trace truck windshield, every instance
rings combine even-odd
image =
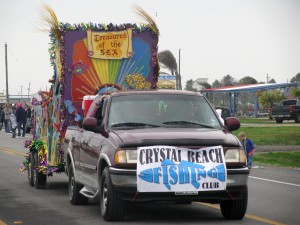
[[[119,129],[123,127],[129,127],[133,128],[138,127],[156,127],[160,126],[175,127],[196,127],[215,128],[219,129],[221,126],[219,121],[205,98],[201,96],[183,95],[174,94],[154,95],[143,94],[139,95],[113,96],[109,114],[109,127],[115,129]]]

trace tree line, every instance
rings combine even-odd
[[[254,78],[250,76],[246,76],[237,81],[235,78],[228,74],[225,76],[220,80],[216,79],[212,84],[206,83],[199,83],[199,85],[206,89],[213,88],[218,88],[222,87],[238,85],[247,84],[263,84],[266,82],[259,81],[259,82]],[[191,79],[186,81],[185,90],[194,91],[199,91],[194,88],[196,80]],[[300,82],[300,73],[299,73],[293,77],[290,81],[291,83]],[[276,83],[275,79],[271,78],[267,83]]]

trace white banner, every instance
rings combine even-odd
[[[227,177],[225,159],[222,146],[215,146],[198,149],[193,149],[181,148],[170,146],[148,146],[138,148],[137,167],[137,188],[139,192],[175,192],[179,194],[182,193],[195,193],[199,191],[204,191],[225,190]]]

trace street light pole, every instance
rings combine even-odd
[[[9,101],[9,97],[8,82],[8,70],[7,55],[7,43],[5,43],[5,59],[6,73],[6,94],[7,104]]]

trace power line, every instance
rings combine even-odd
[[[21,68],[19,69],[21,69],[23,73],[25,73],[26,76],[29,77],[27,71],[25,71],[24,67],[23,67],[13,52],[9,46],[8,50],[13,57],[14,59]]]

